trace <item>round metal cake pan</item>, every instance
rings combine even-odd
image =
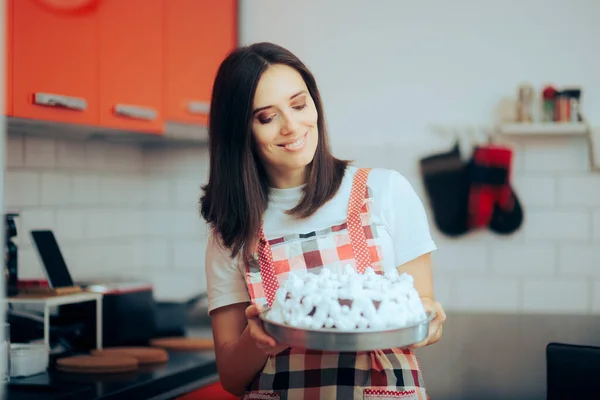
[[[265,309],[260,315],[266,332],[278,342],[293,347],[297,347],[315,350],[344,352],[367,351],[397,348],[405,348],[425,340],[428,334],[430,321],[435,317],[435,312],[427,312],[427,318],[422,322],[412,326],[397,329],[377,330],[360,329],[349,331],[342,331],[335,329],[302,329],[272,322],[267,319],[269,309]]]

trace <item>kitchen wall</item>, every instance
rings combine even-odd
[[[7,163],[5,201],[7,209],[18,209],[22,214],[19,220],[20,276],[24,278],[38,278],[44,276],[35,250],[27,233],[32,229],[53,228],[70,270],[75,280],[123,278],[147,279],[155,283],[157,297],[161,299],[184,299],[204,290],[203,252],[206,229],[199,219],[197,209],[200,183],[205,181],[207,170],[207,156],[205,148],[142,148],[136,145],[107,143],[102,141],[63,140],[15,135],[9,135],[7,142]]]

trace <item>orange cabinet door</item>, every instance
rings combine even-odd
[[[12,50],[13,98],[12,104],[14,116],[18,117],[81,124],[98,124],[98,85],[97,28],[95,13],[86,13],[73,15],[55,12],[34,0],[18,0],[12,2],[13,12],[13,46]]]
[[[100,62],[100,124],[104,127],[133,131],[142,131],[150,133],[161,133],[163,128],[163,112],[162,108],[163,96],[163,65],[162,51],[163,27],[163,0],[104,0],[99,6]]]
[[[13,0],[6,0],[6,9],[5,42],[6,56],[5,63],[6,67],[5,72],[5,86],[6,84],[5,93],[5,116],[11,116],[12,114],[13,80],[12,64],[13,28],[13,22],[12,18],[13,8]]]
[[[165,12],[165,98],[166,121],[206,124],[210,103],[213,81],[220,63],[237,44],[237,0],[164,0]]]

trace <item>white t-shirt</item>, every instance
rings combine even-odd
[[[397,267],[422,255],[435,250],[436,246],[430,234],[429,223],[423,204],[406,178],[395,170],[377,168],[370,171],[367,184],[372,194],[371,213],[371,222],[377,226],[378,236],[377,240],[383,252],[382,266],[386,271]],[[291,234],[310,233],[343,223],[347,217],[350,194],[356,167],[349,166],[338,191],[334,197],[309,218],[304,220],[296,220],[284,212],[297,205],[302,195],[302,187],[287,189],[270,188],[269,203],[264,216],[264,233],[268,240]],[[206,272],[208,296],[208,312],[221,307],[250,300],[245,278],[245,266],[239,257],[231,259],[229,250],[225,249],[210,235],[206,251]]]

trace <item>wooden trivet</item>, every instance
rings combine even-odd
[[[214,349],[214,342],[212,338],[199,338],[177,337],[168,337],[164,338],[159,338],[153,339],[149,342],[152,346],[174,351],[208,351]]]
[[[64,372],[81,373],[87,373],[91,374],[98,373],[109,373],[128,372],[137,370],[138,366],[138,362],[135,358],[122,356],[106,357],[99,357],[83,355],[76,356],[73,356],[61,358],[56,361],[56,369]]]
[[[137,360],[140,365],[145,365],[165,363],[168,361],[168,353],[163,349],[152,347],[127,347],[110,347],[99,350],[92,350],[91,353],[94,356],[106,356],[110,357],[115,356],[123,356],[137,359]]]

